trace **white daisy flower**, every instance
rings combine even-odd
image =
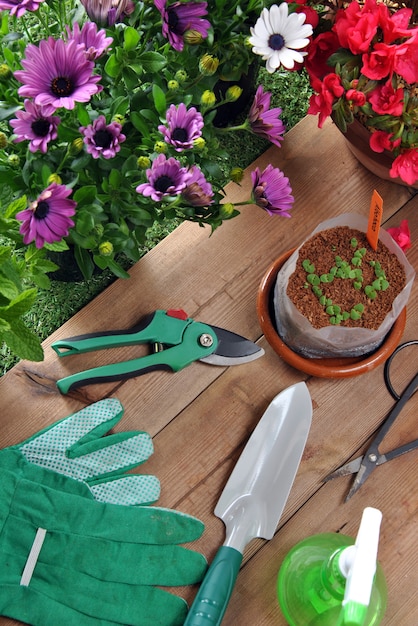
[[[253,52],[262,56],[263,60],[267,61],[266,68],[270,74],[282,65],[286,69],[293,69],[295,63],[303,63],[303,57],[308,53],[298,51],[308,45],[309,41],[308,37],[313,34],[312,26],[305,23],[305,13],[294,13],[288,14],[288,2],[283,2],[278,6],[273,4],[270,9],[264,8],[254,27],[250,29],[252,35],[249,40],[253,47]]]

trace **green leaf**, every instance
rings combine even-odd
[[[115,188],[119,188],[122,179],[121,174],[119,171],[120,170],[112,169],[109,176],[109,182],[111,186]]]
[[[105,71],[107,75],[113,78],[115,78],[119,75],[120,71],[120,65],[116,58],[115,54],[111,54],[113,55],[110,55],[105,65]]]
[[[134,127],[145,137],[150,137],[150,131],[149,126],[141,113],[135,112],[137,111],[132,111],[130,115],[130,119]]]
[[[26,290],[21,293],[11,301],[9,305],[0,308],[0,315],[8,321],[12,321],[19,317],[25,313],[31,308],[35,301],[37,294],[37,288],[32,288]]]
[[[122,96],[117,97],[112,104],[111,111],[111,115],[112,119],[115,115],[120,115],[125,116],[127,111],[129,107],[129,99],[130,98]]]
[[[69,249],[69,247],[65,240],[60,240],[62,241],[51,243],[46,243],[44,244],[44,248],[51,251],[60,252],[64,251]]]
[[[166,117],[167,105],[165,94],[164,92],[158,85],[154,84],[152,90],[155,107],[158,113],[162,117]]]
[[[94,219],[92,215],[87,211],[80,211],[77,216],[76,229],[77,233],[84,235],[88,235],[94,227]]]
[[[4,214],[5,218],[14,218],[17,213],[27,208],[27,197],[24,195],[19,198],[11,202],[7,208]]]
[[[3,296],[11,301],[18,296],[19,292],[14,282],[5,278],[1,278],[0,283],[0,292]]]
[[[118,278],[122,278],[126,279],[130,277],[129,273],[124,270],[115,260],[108,257],[106,258],[107,262],[107,266]]]
[[[140,58],[144,72],[159,73],[166,66],[167,60],[165,56],[156,52],[145,52]]]
[[[85,105],[79,104],[78,104],[76,109],[77,117],[79,121],[82,126],[87,126],[91,123],[90,117],[86,108]]]
[[[132,27],[128,26],[124,31],[124,42],[123,46],[126,51],[130,51],[136,48],[140,38],[140,34],[137,30]]]
[[[77,189],[74,194],[73,198],[77,203],[79,205],[88,204],[92,204],[96,200],[97,196],[97,187],[94,185],[87,185]]]
[[[85,279],[86,280],[90,279],[93,273],[94,268],[94,264],[90,254],[88,251],[76,245],[75,248],[75,257],[79,267]]]
[[[25,359],[33,361],[43,361],[44,355],[40,340],[34,333],[27,328],[21,320],[15,320],[11,326],[10,330],[2,333],[2,337],[13,353],[22,359]]]

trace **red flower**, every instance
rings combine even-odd
[[[399,177],[405,182],[410,185],[414,184],[418,178],[418,148],[412,148],[400,154],[393,162],[390,172],[390,176],[394,178]]]
[[[378,3],[379,17],[379,25],[383,34],[383,41],[388,44],[393,42],[398,39],[411,36],[411,30],[408,29],[410,19],[412,15],[412,9],[408,9],[406,8],[398,10],[392,14],[386,4],[382,3]]]
[[[366,97],[364,93],[360,91],[358,91],[354,89],[349,89],[346,93],[346,99],[351,102],[354,106],[363,106],[366,102]]]
[[[367,51],[377,31],[379,20],[375,0],[366,0],[363,9],[361,9],[359,3],[355,1],[351,2],[347,9],[341,9],[337,12],[333,29],[337,33],[341,46],[349,48],[352,53],[356,55]]]
[[[401,144],[401,138],[394,140],[396,141],[391,141],[391,138],[394,134],[379,130],[374,131],[376,132],[371,133],[369,144],[371,149],[375,152],[380,153],[386,150],[392,151]]]
[[[396,46],[391,46],[384,43],[378,43],[374,46],[374,50],[370,53],[363,54],[362,59],[363,65],[361,71],[364,75],[373,80],[380,80],[392,74],[394,66],[396,51]]]
[[[327,63],[328,58],[337,51],[340,46],[337,35],[334,32],[330,31],[318,35],[308,46],[308,54],[305,58],[305,67],[310,77],[314,76],[321,80],[322,80],[324,76],[332,71],[332,69]]]
[[[408,222],[406,219],[402,220],[399,227],[388,228],[387,231],[392,237],[404,252],[411,247],[411,240]]]
[[[319,114],[318,127],[321,128],[326,118],[331,115],[333,100],[340,98],[344,92],[344,87],[342,86],[340,77],[334,73],[331,73],[326,75],[323,81],[314,78],[312,81],[312,88],[319,93],[311,95],[308,113],[311,114]]]
[[[403,111],[403,101],[404,93],[402,88],[394,89],[390,79],[384,84],[379,86],[374,90],[369,99],[371,105],[374,111],[379,114],[384,115],[386,114],[396,116],[401,116]]]
[[[415,30],[417,34],[402,44],[396,47],[396,52],[394,60],[394,71],[398,74],[408,83],[412,84],[418,82],[418,29]]]

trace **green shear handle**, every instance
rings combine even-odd
[[[57,386],[62,393],[66,393],[72,389],[88,384],[126,379],[158,369],[165,369],[179,371],[194,361],[208,356],[216,350],[218,343],[217,335],[210,326],[187,317],[182,311],[172,311],[158,310],[152,315],[147,317],[142,324],[128,331],[113,331],[80,336],[66,339],[53,343],[52,347],[59,356],[83,353],[100,349],[146,343],[151,343],[158,347],[163,346],[162,350],[149,355],[118,363],[97,367],[74,374],[57,381]]]

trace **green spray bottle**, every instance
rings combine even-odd
[[[319,534],[308,538],[297,544],[286,556],[280,569],[277,584],[277,592],[280,606],[289,626],[377,626],[381,622],[386,608],[387,596],[386,582],[381,568],[377,561],[377,554],[380,526],[382,515],[379,510],[369,507],[364,510],[358,534],[355,541],[350,537],[336,533]]]

